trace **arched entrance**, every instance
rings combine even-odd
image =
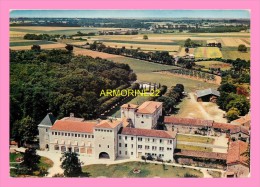
[[[101,152],[99,155],[99,159],[110,159],[109,154],[105,152]]]

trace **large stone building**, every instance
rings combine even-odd
[[[145,155],[150,155],[154,157],[158,157],[164,160],[173,160],[173,155],[176,144],[176,133],[172,132],[156,130],[153,129],[157,123],[158,118],[162,115],[162,103],[156,102],[146,102],[139,106],[130,104],[121,106],[122,119],[114,119],[89,121],[85,121],[81,118],[77,118],[73,115],[59,120],[49,120],[55,118],[49,113],[38,126],[39,131],[40,149],[45,149],[51,151],[57,152],[72,151],[80,154],[98,159],[101,158],[106,158],[114,160],[118,157],[129,158],[139,158]]]

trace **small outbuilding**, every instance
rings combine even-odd
[[[197,90],[196,93],[197,101],[200,102],[214,102],[214,103],[216,102],[218,97],[220,96],[220,92],[214,89],[210,88],[209,89],[201,90]]]

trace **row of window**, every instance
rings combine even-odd
[[[94,138],[94,135],[81,134],[75,133],[71,133],[57,132],[52,132],[52,135],[59,136],[67,136],[71,137],[69,136],[74,137],[89,138]]]
[[[66,150],[66,146],[62,146],[60,147],[57,145],[55,145],[54,148],[54,150],[59,151],[60,148],[61,150],[61,152],[65,152]],[[79,147],[74,147],[74,150],[73,151],[77,153],[79,153]],[[72,147],[70,147],[69,146],[68,151],[72,151]]]
[[[99,145],[100,149],[102,146],[100,143]],[[111,146],[107,145],[107,149],[108,148]]]
[[[95,131],[104,132],[112,132],[112,130],[99,129],[95,129]]]
[[[126,157],[128,154],[128,152],[126,150],[125,153]],[[122,155],[122,153],[123,152],[119,151],[119,155]],[[133,152],[131,152],[131,155],[133,155]]]
[[[156,143],[156,139],[145,138],[139,137],[138,136],[138,141],[143,141],[144,138],[145,142],[151,142]],[[169,144],[172,144],[172,140],[167,140],[168,145]],[[159,139],[159,142],[162,143],[163,143],[163,139]],[[128,138],[126,135],[124,138],[127,142]],[[121,138],[123,137],[119,136],[119,140],[123,139]],[[134,137],[131,137],[131,140],[134,140]]]

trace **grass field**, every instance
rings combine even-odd
[[[94,178],[99,177],[120,178],[124,177],[131,178],[143,178],[147,177],[151,178],[155,177],[168,178],[181,178],[186,177],[184,176],[188,174],[190,175],[194,175],[198,177],[203,177],[203,173],[197,170],[188,168],[172,166],[167,165],[163,166],[163,165],[159,163],[157,164],[152,163],[136,162],[127,162],[127,163],[108,165],[103,164],[91,165],[83,166],[83,172],[88,176]],[[136,169],[140,170],[140,173],[134,174],[132,170]]]
[[[247,46],[245,47],[250,47],[250,38],[238,38],[233,37],[229,38],[222,38],[217,40],[222,43],[222,46],[232,46],[230,47],[234,46],[236,47],[240,45],[241,44],[243,44]]]
[[[231,66],[230,64],[218,61],[197,61],[199,62],[195,62],[195,64],[205,66],[205,69],[209,70],[207,69],[209,68],[220,68],[222,70],[228,70],[232,67]]]
[[[199,151],[212,152],[213,150],[213,149],[208,147],[204,147],[189,145],[177,144],[177,149],[190,150],[195,151]]]
[[[233,51],[222,51],[223,58],[226,59],[232,59],[234,60],[238,58],[246,60],[250,60],[250,52],[247,52],[243,53],[245,52]]]
[[[218,58],[222,57],[222,54],[218,47],[200,47],[196,48],[194,52],[195,58]]]
[[[214,140],[213,138],[204,137],[200,136],[192,136],[180,134],[177,134],[177,141],[181,141],[192,142],[202,143],[213,144]]]

